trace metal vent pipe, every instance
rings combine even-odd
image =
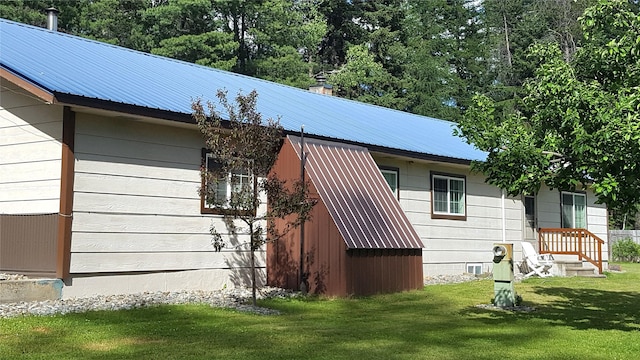
[[[51,31],[57,31],[58,29],[58,15],[59,11],[55,8],[54,7],[50,7],[45,10],[47,15],[47,29]]]

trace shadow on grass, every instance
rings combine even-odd
[[[104,358],[159,359],[299,359],[384,359],[494,359],[499,356],[514,359],[548,359],[547,347],[549,339],[562,338],[564,342],[583,341],[581,346],[563,348],[557,358],[583,358],[584,344],[591,344],[595,339],[584,339],[583,333],[566,332],[563,325],[579,330],[622,330],[633,336],[633,331],[639,330],[640,305],[637,292],[570,288],[565,286],[527,285],[529,299],[540,298],[540,303],[528,302],[536,311],[528,313],[494,311],[467,306],[482,299],[492,289],[491,282],[482,282],[439,287],[397,294],[348,299],[276,299],[261,301],[263,305],[283,311],[279,316],[263,316],[193,305],[163,306],[136,310],[71,314],[46,321],[30,318],[27,328],[16,322],[24,331],[7,331],[4,339],[0,328],[0,350],[4,342],[10,353],[6,356],[28,355],[32,358],[42,358],[53,350],[62,357],[95,360]],[[612,351],[607,345],[622,335],[618,333],[605,333],[595,346],[604,352],[589,354],[598,359]],[[496,344],[509,344],[507,349]],[[619,347],[618,354],[627,355]]]
[[[525,301],[523,305],[535,307],[535,311],[529,312],[520,312],[498,311],[473,307],[465,310],[465,314],[484,314],[491,313],[491,318],[481,319],[491,323],[514,320],[514,316],[519,319],[541,319],[550,324],[565,326],[578,330],[587,330],[591,329],[602,330],[640,331],[640,307],[639,294],[634,292],[609,291],[597,289],[579,289],[564,287],[543,287],[537,286],[532,289],[534,293],[548,297],[549,301],[539,304]]]

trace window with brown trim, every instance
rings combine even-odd
[[[439,173],[431,172],[431,210],[432,218],[440,219],[466,220],[466,178],[462,176]]]
[[[203,157],[202,161],[203,169],[207,169],[202,175],[201,208],[201,213],[223,214],[239,206],[231,204],[234,201],[243,201],[235,197],[241,195],[243,191],[247,190],[252,192],[255,186],[255,180],[251,173],[247,168],[241,169],[234,169],[223,175],[217,178],[210,176],[211,173],[219,173],[222,167],[221,163],[213,157],[211,153],[203,149]],[[247,211],[251,209],[245,209],[241,211]]]

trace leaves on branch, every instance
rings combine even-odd
[[[486,161],[473,164],[474,169],[481,171],[487,176],[487,181],[505,190],[511,195],[536,193],[542,184],[562,190],[570,190],[590,185],[599,201],[612,207],[631,211],[640,200],[640,121],[638,87],[640,83],[639,71],[640,67],[640,18],[637,8],[622,0],[599,3],[588,9],[582,19],[585,41],[571,62],[567,62],[557,44],[537,44],[529,49],[529,57],[539,64],[534,77],[524,84],[525,97],[518,104],[515,110],[502,117],[496,116],[496,102],[483,95],[474,96],[474,104],[461,122],[456,133],[488,154]]]

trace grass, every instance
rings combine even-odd
[[[488,310],[474,306],[489,301],[493,295],[493,283],[489,280],[461,284],[429,286],[420,291],[351,299],[323,299],[315,298],[262,301],[261,305],[281,310],[283,315],[264,316],[199,305],[166,306],[115,312],[94,312],[47,317],[23,317],[0,320],[0,359],[204,359],[496,359],[636,359],[640,350],[640,264],[621,264],[626,273],[612,273],[603,279],[568,278],[531,279],[515,285],[517,292],[523,296],[524,304],[537,309],[530,313]]]

